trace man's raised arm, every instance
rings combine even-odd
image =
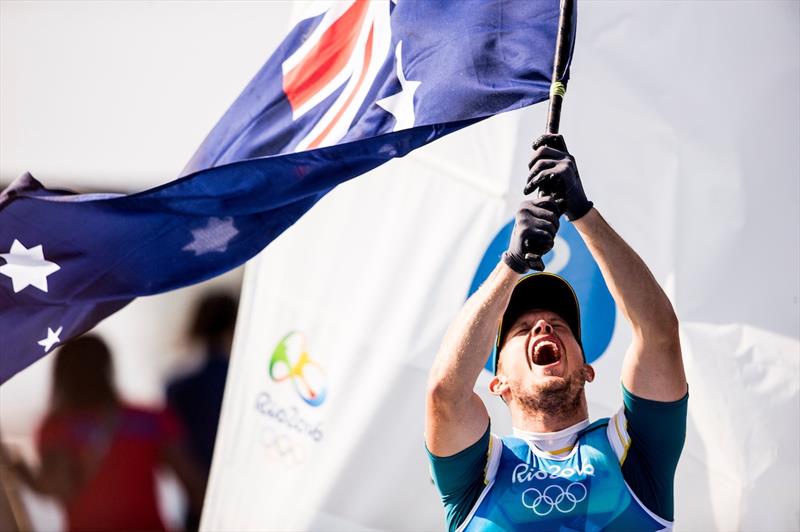
[[[633,340],[623,362],[622,381],[625,387],[636,396],[657,401],[676,401],[686,395],[687,387],[682,361],[678,330],[678,321],[670,302],[643,261],[609,225],[586,198],[573,158],[568,154],[562,137],[548,134],[536,142],[527,191],[537,187],[550,192],[560,198],[559,206],[576,227],[599,266],[614,300],[633,329]]]
[[[485,406],[472,389],[494,345],[499,320],[507,305],[514,287],[519,278],[531,268],[543,269],[539,257],[551,249],[558,227],[557,208],[549,197],[523,201],[517,214],[509,248],[490,276],[462,307],[446,333],[429,374],[426,402],[426,446],[432,454],[442,457],[453,455],[478,441],[487,429],[489,419]]]
[[[633,339],[624,359],[622,371],[622,382],[629,391],[642,398],[660,401],[675,401],[682,398],[687,392],[687,384],[682,361],[677,318],[669,300],[643,261],[608,224],[597,210],[593,209],[574,224],[598,263],[611,293],[633,330]]]

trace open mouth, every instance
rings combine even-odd
[[[556,342],[549,338],[542,338],[534,343],[531,358],[533,364],[540,366],[546,366],[560,361],[561,357],[561,351],[559,346]]]

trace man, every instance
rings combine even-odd
[[[449,530],[658,530],[671,527],[673,516],[673,478],[684,440],[688,392],[682,363],[677,320],[671,304],[641,259],[611,228],[586,198],[574,160],[559,135],[546,135],[535,142],[526,194],[538,188],[545,196],[523,202],[516,219],[509,248],[485,283],[465,304],[447,332],[431,370],[426,403],[426,443],[435,483],[442,494]],[[551,249],[559,224],[559,213],[565,214],[579,232],[598,264],[617,305],[632,328],[633,338],[621,368],[623,407],[614,417],[590,423],[583,385],[596,377],[593,368],[586,363],[582,349],[578,303],[570,286],[560,277],[545,273],[522,277],[531,268],[543,270],[539,257]],[[488,412],[473,388],[495,341],[496,345],[495,374],[488,388],[508,405],[514,429],[513,436],[500,438],[490,433]]]
[[[168,384],[166,395],[169,407],[175,412],[186,428],[188,445],[193,458],[200,466],[204,491],[209,477],[224,391],[237,315],[238,301],[226,292],[214,292],[203,297],[196,307],[188,334],[190,340],[203,350],[198,354],[204,357],[204,362],[190,373],[177,378]],[[184,516],[184,529],[189,530],[198,530],[202,511],[202,500],[200,505],[187,507]]]

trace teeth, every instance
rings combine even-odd
[[[545,341],[540,342],[534,346],[534,354],[538,356],[541,352],[541,351],[544,347],[548,347],[551,349],[555,350],[556,346],[554,342],[545,340]]]

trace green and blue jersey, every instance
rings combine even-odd
[[[523,437],[498,437],[487,431],[477,443],[451,457],[437,457],[429,454],[433,476],[445,506],[449,530],[481,531],[522,530],[659,530],[671,528],[673,517],[673,482],[675,470],[685,437],[687,397],[675,402],[656,402],[636,397],[623,388],[624,407],[611,418],[601,420],[580,429],[570,449],[545,452]]]

